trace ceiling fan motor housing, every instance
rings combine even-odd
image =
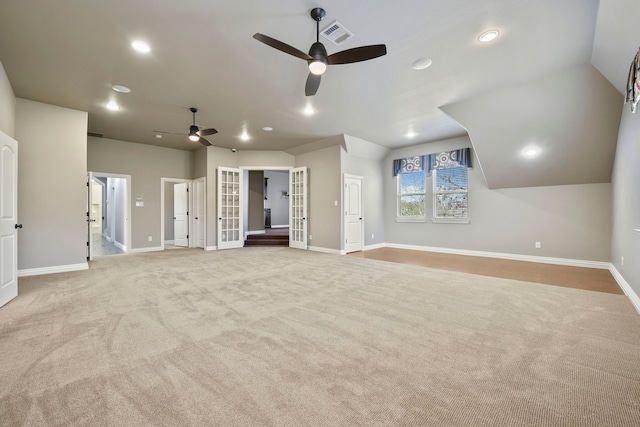
[[[309,51],[309,55],[314,59],[308,63],[315,62],[321,62],[328,66],[327,53],[326,49],[322,43],[318,42],[314,42]]]

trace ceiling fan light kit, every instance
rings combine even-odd
[[[328,55],[326,49],[319,39],[320,32],[319,25],[326,14],[325,10],[321,8],[313,8],[310,13],[311,17],[316,23],[316,42],[313,43],[308,54],[280,41],[259,33],[254,34],[253,38],[271,47],[293,56],[307,61],[310,72],[305,85],[305,96],[312,96],[316,94],[320,84],[321,76],[326,70],[328,65],[346,64],[364,61],[387,55],[386,46],[383,44],[357,47]]]

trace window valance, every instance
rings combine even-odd
[[[430,172],[434,169],[444,169],[454,167],[465,166],[471,169],[472,165],[472,160],[470,148],[466,148],[427,155],[427,171]]]
[[[394,177],[401,173],[407,173],[420,172],[424,171],[425,157],[427,156],[416,156],[412,157],[398,159],[393,160],[393,175]]]
[[[455,150],[421,156],[416,156],[393,160],[393,176],[400,174],[426,171],[430,173],[432,169],[439,169],[462,166],[472,168],[472,158],[470,148],[466,148]]]

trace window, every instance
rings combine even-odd
[[[468,170],[466,166],[456,166],[447,168],[437,169],[433,169],[433,216],[434,222],[442,221],[440,222],[468,222]]]
[[[406,219],[410,220],[413,219],[425,219],[426,177],[426,172],[422,171],[406,173],[400,173],[397,175],[398,187],[398,208],[397,215],[399,220]]]

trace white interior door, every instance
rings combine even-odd
[[[188,209],[189,204],[188,191],[188,183],[179,183],[174,185],[174,238],[176,246],[189,247],[189,238]]]
[[[86,211],[87,231],[87,259],[91,261],[93,258],[92,244],[93,245],[92,230],[95,219],[93,216],[93,173],[88,171],[87,178],[87,207]]]
[[[205,223],[206,215],[206,185],[205,178],[200,178],[194,181],[194,211],[195,219],[194,217],[195,239],[195,246],[201,248],[205,248],[206,222]]]
[[[18,291],[17,282],[17,230],[23,226],[17,223],[17,166],[18,146],[17,142],[0,131],[0,165],[2,166],[0,174],[0,298],[0,306],[2,306],[17,296]]]
[[[362,207],[362,177],[358,177],[344,174],[344,212],[345,216],[344,220],[345,250],[348,253],[363,250],[363,243],[364,231]]]
[[[218,225],[217,230],[218,240],[217,245],[218,249],[241,248],[244,244],[243,230],[242,191],[243,175],[240,169],[219,167],[218,170]]]
[[[289,222],[290,226],[289,241],[289,246],[293,248],[303,249],[307,249],[307,166],[290,170],[289,184],[290,206],[290,213]]]

